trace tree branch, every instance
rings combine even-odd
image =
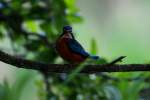
[[[0,52],[0,61],[1,61],[8,64],[13,65],[19,68],[29,69],[41,71],[46,71],[48,73],[53,73],[51,72],[60,73],[66,73],[70,72],[76,68],[77,68],[77,65],[67,64],[48,64],[41,62],[28,60],[21,58],[13,56],[10,55],[1,51]],[[85,65],[84,69],[82,69],[80,73],[91,73],[108,72],[123,72],[140,71],[150,71],[150,64],[130,64],[118,65],[114,65],[107,64],[103,65]]]

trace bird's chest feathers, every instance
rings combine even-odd
[[[68,44],[69,40],[73,38],[72,37],[70,34],[65,34],[58,40],[57,44],[57,48],[60,53],[68,53],[70,51],[67,44]]]
[[[68,45],[69,40],[73,38],[70,38],[70,35],[65,35],[61,37],[57,42],[57,50],[61,57],[67,60],[72,61],[78,61],[76,62],[81,61],[84,59],[79,55],[74,54],[69,48]]]
[[[67,55],[69,55],[70,51],[67,45],[69,41],[69,38],[63,37],[59,39],[57,43],[57,50],[62,56]]]

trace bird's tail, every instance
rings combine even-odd
[[[97,56],[90,56],[90,58],[94,60],[97,60],[101,57]]]

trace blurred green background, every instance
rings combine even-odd
[[[34,34],[39,34],[48,38],[50,42],[54,42],[62,32],[62,27],[65,25],[72,25],[74,33],[77,39],[84,47],[88,51],[101,57],[106,59],[108,62],[119,56],[128,56],[123,60],[122,64],[139,63],[146,64],[150,63],[150,57],[149,53],[150,49],[150,27],[149,29],[150,21],[150,0],[78,0],[10,0],[0,0],[0,49],[10,54],[38,61],[42,61],[48,63],[63,63],[63,61],[52,48],[48,48],[44,42]],[[123,73],[114,73],[94,74],[90,75],[84,74],[78,74],[66,84],[64,84],[71,75],[63,74],[51,74],[49,79],[51,95],[50,100],[150,100],[150,72],[145,72]],[[43,81],[43,78],[39,72],[22,69],[18,69],[9,65],[0,62],[0,100],[46,100],[45,85]]]

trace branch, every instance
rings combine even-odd
[[[121,62],[123,58],[127,57],[126,56],[122,56],[116,59],[110,63],[108,64],[111,65],[112,65],[118,62]]]
[[[66,73],[70,72],[76,68],[78,67],[76,65],[68,64],[48,64],[40,62],[28,60],[21,58],[13,56],[10,55],[1,51],[0,52],[0,61],[1,61],[8,64],[13,65],[19,68],[29,69],[41,71],[44,71],[48,73],[53,73],[51,72],[60,73]],[[140,71],[150,71],[150,64],[132,64],[118,65],[114,65],[107,64],[103,65],[85,65],[84,69],[82,69],[80,73],[90,73],[88,74],[92,73],[107,72],[123,72]]]

